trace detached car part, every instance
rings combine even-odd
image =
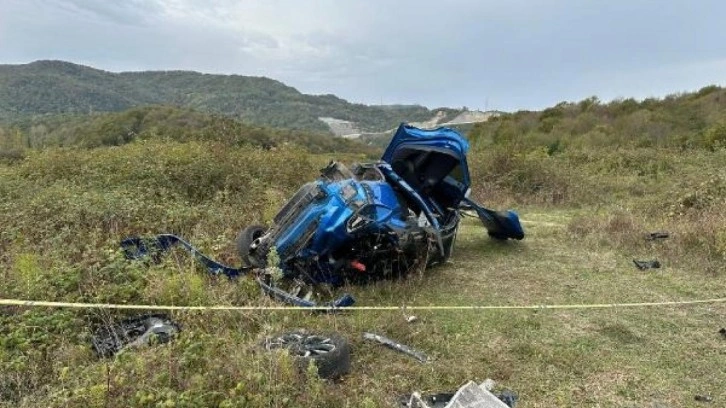
[[[367,340],[371,340],[376,341],[392,349],[408,355],[414,358],[422,363],[426,363],[428,360],[427,356],[423,353],[419,351],[415,350],[410,347],[395,341],[391,339],[374,333],[364,332],[362,337]]]
[[[179,325],[172,321],[165,315],[154,314],[135,317],[126,319],[119,322],[106,324],[98,328],[92,335],[92,346],[97,355],[101,357],[110,357],[124,349],[148,345],[153,342],[162,343],[166,343],[170,341],[177,335],[180,330]]]
[[[350,347],[348,341],[338,334],[327,334],[313,333],[300,330],[292,332],[284,333],[266,339],[264,345],[267,350],[283,349],[288,351],[297,361],[298,367],[302,372],[306,370],[311,361],[316,365],[318,374],[321,378],[334,379],[346,374],[350,371]]]

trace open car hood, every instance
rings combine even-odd
[[[469,149],[468,141],[459,133],[453,129],[445,127],[441,127],[434,129],[421,129],[402,123],[397,130],[394,136],[382,156],[382,160],[390,164],[397,150],[409,146],[426,146],[442,148],[447,150],[459,158],[460,161],[466,162],[466,154]]]
[[[381,159],[390,165],[396,173],[407,181],[418,192],[428,196],[426,181],[440,185],[439,180],[445,181],[446,186],[438,188],[438,195],[444,195],[448,197],[446,205],[457,205],[464,198],[471,184],[466,155],[470,146],[463,136],[453,129],[444,127],[429,130],[421,129],[401,123]]]

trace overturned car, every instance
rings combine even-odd
[[[451,256],[463,211],[475,212],[490,236],[496,239],[523,239],[524,233],[517,214],[512,211],[498,212],[483,207],[470,199],[471,183],[467,162],[468,142],[455,130],[448,128],[425,130],[401,124],[379,162],[353,165],[349,168],[341,163],[333,162],[323,169],[318,179],[302,186],[277,214],[271,226],[253,225],[242,230],[237,239],[237,248],[244,264],[250,268],[264,268],[269,258],[274,259],[285,277],[311,284],[327,283],[336,286],[348,281],[357,281],[404,274],[415,268],[444,262]],[[273,247],[278,256],[269,256]]]

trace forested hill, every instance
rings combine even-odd
[[[317,118],[326,117],[353,122],[361,131],[381,131],[393,128],[402,121],[424,121],[434,116],[434,112],[422,106],[412,105],[372,106],[350,103],[333,95],[307,95],[278,81],[267,78],[235,75],[217,75],[186,71],[154,71],[113,73],[62,61],[38,61],[27,64],[17,65],[0,65],[0,121],[9,122],[37,115],[69,113],[112,112],[147,105],[173,105],[207,112],[223,114],[248,123],[283,128],[329,131],[328,126]],[[453,117],[461,111],[450,109],[437,109]]]
[[[468,134],[469,138],[475,142],[531,147],[539,145],[552,154],[568,148],[588,147],[639,146],[654,146],[683,148],[700,147],[715,149],[726,146],[726,88],[713,85],[702,88],[696,92],[673,94],[661,99],[649,98],[639,101],[629,98],[604,103],[593,97],[577,102],[564,102],[542,111],[522,111],[511,113],[503,113],[486,122],[476,123]]]
[[[357,141],[334,137],[322,133],[303,130],[279,129],[250,125],[222,115],[199,112],[191,109],[168,106],[145,106],[132,108],[119,112],[99,112],[91,114],[70,114],[42,116],[16,122],[11,126],[0,126],[0,161],[24,158],[27,149],[41,149],[57,147],[69,147],[92,148],[124,145],[139,140],[209,143],[222,145],[230,148],[243,146],[260,147],[269,149],[286,145],[310,153],[356,153],[377,157],[380,152]]]

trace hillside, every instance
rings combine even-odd
[[[122,111],[129,108],[147,105],[171,105],[226,115],[247,123],[282,128],[301,129],[329,132],[330,128],[318,118],[328,117],[351,122],[362,131],[381,131],[393,128],[401,122],[424,121],[434,116],[434,111],[417,105],[370,106],[350,103],[333,95],[307,95],[278,81],[267,78],[235,75],[216,75],[185,71],[157,71],[113,73],[62,61],[37,61],[28,64],[16,65],[0,65],[0,121],[13,121],[34,115]],[[437,110],[451,117],[457,116],[460,110],[442,108]]]
[[[218,143],[227,146],[270,149],[287,145],[311,153],[337,153],[346,152],[376,155],[377,151],[356,141],[334,138],[322,133],[302,130],[276,129],[246,124],[228,117],[200,112],[191,109],[166,106],[145,106],[109,113],[52,115],[29,118],[16,122],[11,126],[0,126],[0,160],[23,157],[28,149],[36,150],[57,147],[70,147],[93,148],[125,145],[137,140],[149,141],[204,142]]]

